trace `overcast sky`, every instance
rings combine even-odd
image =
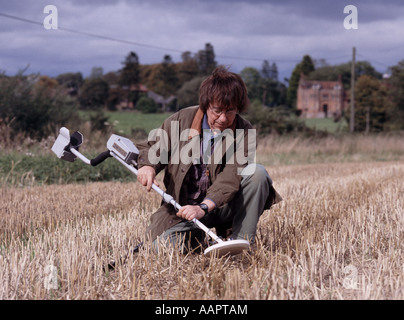
[[[404,59],[404,0],[398,0],[266,0],[245,1],[241,0],[75,0],[0,0],[0,70],[11,76],[29,65],[26,73],[37,73],[53,76],[67,72],[81,72],[87,77],[93,67],[103,67],[104,73],[120,69],[125,56],[131,51],[137,52],[141,65],[161,62],[165,54],[170,54],[175,62],[181,62],[181,52],[187,51],[196,52],[209,43],[213,45],[218,64],[229,65],[232,71],[237,72],[248,66],[260,68],[263,60],[277,63],[281,80],[289,77],[295,65],[308,53],[313,59],[325,59],[330,65],[348,62],[352,56],[352,46],[357,48],[357,60],[367,60],[379,71],[384,73],[390,67]],[[48,14],[44,13],[44,6],[55,5],[58,11],[58,30],[47,30],[41,25]],[[344,7],[348,5],[356,5],[358,12],[358,29],[344,29]],[[80,32],[131,42],[127,43],[88,36]],[[6,17],[2,14],[28,20],[37,24]]]

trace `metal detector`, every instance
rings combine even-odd
[[[87,164],[94,166],[98,165],[109,157],[113,157],[116,159],[133,173],[137,176],[137,160],[139,152],[136,146],[127,138],[114,134],[110,137],[107,143],[107,150],[91,160],[87,158],[78,151],[83,141],[83,135],[77,131],[70,136],[68,128],[62,127],[58,136],[52,148],[52,150],[60,159],[71,162],[75,161],[78,158]],[[220,257],[227,254],[234,255],[238,254],[249,247],[249,241],[245,240],[230,240],[224,241],[202,223],[195,218],[191,220],[217,243],[208,247],[204,252],[204,256],[215,256]],[[165,202],[171,204],[178,210],[182,207],[176,202],[172,196],[166,193],[153,183],[151,188],[161,195]]]

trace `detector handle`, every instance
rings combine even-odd
[[[181,209],[181,205],[176,202],[172,196],[163,191],[163,190],[153,183],[152,185],[152,189],[156,191],[162,197],[164,202],[171,204],[178,210]],[[222,243],[224,241],[214,233],[196,218],[195,217],[192,221],[201,229],[210,236],[218,243]],[[114,153],[116,152],[111,151],[111,156],[118,160],[120,162],[126,167],[133,173],[137,176],[138,170],[132,165],[127,164],[124,160],[120,158],[121,157]]]

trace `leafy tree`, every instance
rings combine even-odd
[[[261,78],[260,72],[255,68],[251,67],[246,67],[240,72],[240,76],[243,80],[246,85],[248,93],[249,98],[251,101],[255,99],[263,100],[262,99],[262,93]]]
[[[267,101],[268,93],[271,89],[271,86],[276,85],[272,79],[271,76],[271,68],[268,61],[264,60],[261,71],[260,87],[262,87],[262,92],[263,90],[262,97],[262,103],[263,105],[267,105]]]
[[[391,68],[391,77],[387,81],[388,86],[389,88],[388,92],[394,106],[388,116],[390,122],[393,129],[404,129],[404,59],[396,65]]]
[[[257,130],[257,135],[264,136],[270,134],[306,133],[311,134],[312,130],[305,126],[304,122],[296,116],[290,113],[290,111],[285,106],[281,106],[270,108],[263,106],[259,100],[254,100],[251,104],[248,111],[247,118]]]
[[[198,67],[200,76],[201,75],[207,75],[211,74],[214,69],[216,68],[217,64],[215,60],[215,55],[213,46],[209,43],[205,43],[205,49],[203,50],[198,51],[196,55],[196,60]]]
[[[182,63],[177,64],[177,76],[179,84],[179,88],[180,87],[186,82],[191,80],[198,75],[198,65],[196,60],[191,54],[189,51],[185,52],[181,55],[182,59]]]
[[[128,105],[130,101],[135,105],[140,96],[138,92],[131,90],[131,86],[136,85],[140,83],[140,73],[139,58],[135,52],[131,51],[122,63],[124,66],[120,71],[120,76],[118,81],[119,85],[126,88],[126,92],[127,94],[126,98]]]
[[[104,134],[106,134],[109,128],[107,124],[109,117],[105,114],[103,110],[99,109],[96,110],[91,112],[90,113],[90,122],[91,130],[94,131],[100,131]]]
[[[63,87],[67,88],[70,95],[77,95],[79,92],[79,90],[84,82],[82,74],[79,72],[77,73],[67,73],[61,74],[56,77],[56,79]]]
[[[285,97],[283,97],[285,93],[285,86],[278,81],[278,72],[276,62],[270,65],[268,61],[264,60],[261,71],[261,78],[259,82],[259,86],[262,91],[262,104],[269,106],[274,106],[278,105],[285,104]]]
[[[277,82],[279,81],[279,75],[278,68],[276,63],[272,63],[270,70],[269,78]]]
[[[324,65],[318,68],[314,71],[310,73],[307,78],[312,80],[327,81],[337,81],[340,75],[345,90],[349,89],[351,85],[351,62],[347,62],[349,63],[340,64],[332,66],[333,65]],[[368,75],[381,80],[381,74],[375,70],[373,66],[369,62],[365,61],[358,61],[355,65],[355,74],[356,80],[362,75]]]
[[[390,105],[386,98],[387,96],[386,91],[379,80],[369,75],[360,76],[355,85],[355,131],[361,131],[367,133],[372,132],[383,131],[386,120],[388,109]],[[349,123],[350,112],[346,112],[346,117]]]
[[[272,107],[278,106],[281,105],[286,105],[286,91],[287,89],[284,84],[281,83],[272,79],[261,79],[261,85],[263,89],[262,103],[267,106]]]
[[[192,53],[190,51],[186,51],[181,54],[181,58],[183,62],[187,62],[191,60],[196,60],[192,57]]]
[[[89,78],[91,79],[102,78],[103,74],[103,68],[101,67],[93,67],[90,74]]]
[[[36,82],[33,83],[34,92],[42,91],[42,90],[46,91],[46,94],[53,96],[56,92],[59,86],[59,84],[57,80],[53,78],[51,78],[47,76],[39,76],[39,77]]]
[[[271,66],[269,64],[268,60],[264,60],[262,65],[261,72],[261,76],[266,79],[270,79],[271,77]]]
[[[149,90],[154,91],[156,91],[156,87],[158,86],[158,82],[156,81],[157,77],[157,73],[159,72],[160,64],[153,64],[149,65],[141,65],[140,68],[140,77],[142,80],[142,84],[146,86]]]
[[[93,109],[91,110],[102,109],[105,105],[109,95],[109,85],[105,80],[98,78],[95,79],[86,79],[82,87],[79,97],[79,101],[82,109]]]
[[[136,109],[141,111],[144,113],[153,113],[157,112],[158,108],[158,106],[154,101],[154,100],[146,96],[142,96],[138,101],[136,105]]]
[[[285,86],[278,81],[270,77],[273,75],[271,71],[272,67],[264,61],[262,70],[260,72],[256,69],[252,67],[247,67],[242,70],[240,74],[246,85],[248,91],[249,99],[252,101],[256,99],[260,100],[262,104],[273,107],[274,106],[285,104],[286,96],[286,90]]]
[[[308,75],[315,70],[314,64],[310,56],[309,55],[305,55],[303,58],[302,62],[300,63],[301,73],[305,74],[303,75]]]
[[[67,95],[64,88],[59,86],[55,79],[44,77],[33,76],[27,77],[20,74],[13,77],[0,76],[0,117],[4,123],[10,127],[13,134],[12,139],[18,132],[33,139],[40,140],[54,133],[62,126],[67,126],[71,123],[79,123],[76,100]]]
[[[120,71],[119,84],[122,86],[129,86],[134,84],[138,84],[140,82],[139,71],[139,59],[136,53],[131,51],[122,63],[124,66]]]
[[[177,103],[179,107],[179,109],[190,106],[197,105],[199,104],[199,89],[201,84],[205,78],[206,77],[196,77],[191,80],[185,83],[184,84],[177,92]]]
[[[159,66],[156,76],[156,82],[158,83],[155,89],[156,92],[166,98],[171,97],[169,96],[174,95],[178,88],[178,80],[175,66],[170,55],[165,55],[163,62]]]
[[[114,85],[118,85],[119,79],[119,73],[117,72],[112,71],[103,75],[102,78],[104,80],[110,85],[108,86]]]
[[[111,111],[115,111],[117,110],[117,106],[122,100],[122,96],[125,96],[126,92],[122,88],[118,87],[110,88],[112,87],[110,87],[107,100],[106,103],[107,109]]]
[[[264,60],[262,66],[261,70],[261,74],[262,78],[266,79],[270,79],[276,82],[278,82],[278,74],[279,76],[278,69],[276,63],[272,63],[272,65],[269,64],[268,60]]]

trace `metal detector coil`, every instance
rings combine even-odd
[[[79,131],[74,132],[71,137],[69,131],[66,127],[62,127],[59,132],[59,134],[51,150],[61,159],[70,162],[74,162],[77,157],[78,156],[71,152],[72,149],[79,151],[78,150],[83,141],[83,136]]]
[[[209,257],[212,256],[221,257],[225,255],[236,255],[242,253],[242,251],[248,249],[249,245],[249,241],[240,239],[242,240],[230,240],[219,242],[216,244],[209,247],[204,251],[204,255]]]

